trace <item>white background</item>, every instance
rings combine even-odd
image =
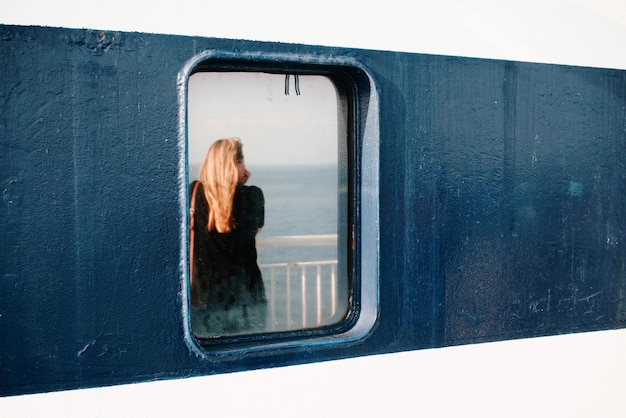
[[[621,330],[420,351],[225,375],[0,399],[0,417],[115,417],[276,416],[281,417],[386,416],[567,417],[626,417],[626,331]],[[147,32],[222,37],[467,56],[626,69],[626,3],[621,0],[467,0],[359,1],[355,0],[277,1],[242,0],[197,2],[189,0],[159,1],[0,0],[0,23]]]

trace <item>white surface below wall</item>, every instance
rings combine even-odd
[[[626,330],[619,330],[520,340],[390,354],[232,374],[15,397],[0,399],[0,416],[5,417],[199,417],[237,417],[248,416],[271,417],[533,417],[626,417]]]

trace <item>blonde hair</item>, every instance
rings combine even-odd
[[[232,210],[234,193],[238,182],[237,162],[243,158],[242,145],[238,138],[225,138],[215,142],[208,150],[200,170],[199,179],[203,185],[209,208],[207,227],[209,231],[216,230],[221,233],[231,232],[233,225]]]

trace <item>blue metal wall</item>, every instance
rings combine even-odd
[[[0,394],[8,395],[218,373],[430,347],[625,327],[626,323],[624,233],[626,226],[626,71],[622,71],[361,50],[160,35],[28,27],[0,26],[0,227],[2,250],[0,269]],[[347,57],[361,63],[376,81],[380,100],[380,308],[377,328],[365,341],[347,346],[291,349],[212,360],[196,356],[184,339],[181,252],[182,215],[180,208],[177,75],[188,59],[207,49]]]

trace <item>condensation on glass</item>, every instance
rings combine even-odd
[[[266,315],[263,327],[235,326],[228,330],[215,333],[201,310],[192,309],[192,333],[199,339],[329,328],[345,319],[349,308],[348,251],[347,239],[348,221],[347,173],[348,111],[345,96],[329,77],[318,75],[302,75],[255,72],[196,72],[189,77],[187,117],[188,137],[188,174],[190,183],[197,179],[201,164],[210,145],[217,139],[231,137],[241,138],[246,167],[252,173],[246,184],[260,187],[264,197],[264,225],[256,237],[257,261],[262,274],[267,302]]]

